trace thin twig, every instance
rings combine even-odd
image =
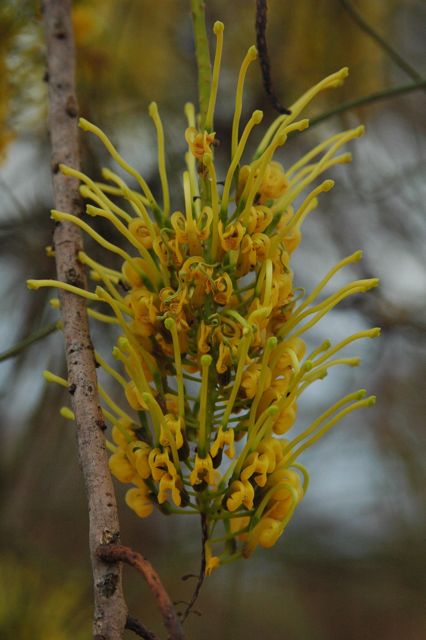
[[[127,617],[127,610],[122,591],[120,563],[107,564],[97,557],[96,550],[99,545],[119,541],[119,522],[111,476],[109,472],[103,434],[104,421],[99,404],[94,354],[89,328],[84,298],[60,291],[62,321],[69,380],[74,389],[72,400],[77,426],[77,438],[80,461],[84,477],[89,511],[89,537],[94,585],[94,602],[93,637],[104,640],[121,640]],[[79,215],[83,208],[77,180],[62,175],[59,171],[59,164],[64,163],[76,169],[80,169],[77,126],[78,106],[75,88],[75,54],[71,21],[71,0],[43,0],[43,17],[47,49],[49,116],[54,199],[56,209]],[[60,223],[55,227],[54,242],[57,273],[59,280],[84,287],[86,283],[83,267],[76,257],[82,246],[82,239],[78,226],[68,223]]]
[[[205,575],[206,564],[205,545],[208,539],[208,530],[207,519],[205,514],[201,514],[201,561],[200,570],[198,578],[197,583],[192,596],[186,608],[181,617],[181,622],[184,623],[184,622],[193,608],[194,605],[197,600],[204,581]]]
[[[343,102],[336,107],[310,120],[310,128],[331,117],[357,107],[363,106],[375,102],[426,88],[426,79],[418,82],[386,89],[363,97]]]
[[[130,630],[140,637],[144,638],[146,640],[158,640],[158,637],[154,633],[150,631],[139,621],[135,618],[128,616],[126,623],[125,628]]]
[[[134,551],[127,546],[115,544],[107,544],[105,545],[100,545],[97,550],[97,556],[106,562],[124,562],[133,567],[143,575],[156,601],[161,613],[164,624],[170,635],[170,640],[184,640],[184,636],[181,624],[175,611],[171,600],[159,576],[149,561],[144,558],[141,554]]]
[[[60,329],[61,325],[60,321],[57,321],[46,325],[35,331],[28,336],[0,354],[0,362],[7,360],[18,355],[29,346],[36,342]]]
[[[291,114],[290,110],[282,106],[277,97],[273,87],[271,73],[269,56],[267,46],[266,36],[267,18],[267,0],[256,0],[256,19],[255,23],[256,37],[256,41],[261,69],[264,88],[271,101],[273,107],[281,114]]]
[[[340,2],[360,28],[366,32],[388,55],[404,72],[416,82],[422,81],[424,79],[390,44],[369,24],[352,4],[349,0],[340,0]]]

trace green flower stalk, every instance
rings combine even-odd
[[[125,502],[140,517],[149,516],[156,507],[166,514],[202,515],[205,526],[205,574],[241,556],[249,557],[258,546],[271,547],[279,539],[308,488],[309,475],[298,457],[349,413],[375,403],[363,390],[348,394],[297,434],[292,435],[301,394],[336,365],[357,366],[359,357],[341,357],[340,350],[355,341],[379,335],[379,328],[361,331],[332,346],[328,340],[306,355],[305,333],[342,300],[377,286],[377,278],[356,280],[325,296],[323,292],[335,273],[362,258],[359,250],[333,266],[310,294],[302,296],[294,288],[290,257],[300,244],[302,226],[307,216],[317,207],[319,195],[334,187],[331,179],[319,181],[326,170],[351,160],[351,155],[340,148],[364,133],[363,126],[332,135],[285,169],[275,158],[290,133],[307,129],[309,121],[298,116],[320,91],[340,86],[348,72],[345,67],[316,84],[291,106],[291,113],[279,116],[268,128],[253,157],[243,163],[248,137],[262,121],[263,113],[257,109],[243,127],[241,121],[244,80],[257,49],[249,48],[238,78],[232,129],[231,156],[222,191],[216,179],[214,121],[224,25],[218,21],[214,26],[217,42],[204,128],[197,127],[193,104],[184,106],[189,125],[184,135],[188,145],[183,176],[184,211],[174,211],[167,177],[164,132],[156,103],[148,108],[157,132],[159,172],[162,192],[158,200],[140,174],[122,158],[103,131],[83,118],[80,127],[99,138],[119,166],[139,184],[135,190],[109,168],[103,171],[104,182],[97,182],[84,174],[62,165],[60,171],[81,181],[81,194],[88,200],[87,215],[105,218],[119,231],[128,250],[105,239],[88,222],[62,211],[51,211],[54,221],[73,221],[103,247],[122,259],[121,272],[99,263],[82,251],[78,258],[88,267],[96,288],[89,292],[56,280],[29,280],[30,288],[57,287],[86,297],[93,319],[116,325],[119,335],[113,350],[114,367],[96,353],[97,363],[121,385],[124,399],[118,406],[100,385],[105,420],[111,427],[110,470],[119,481],[130,485]],[[66,381],[46,372],[47,379],[67,385]],[[72,419],[72,412],[64,407],[61,414]]]

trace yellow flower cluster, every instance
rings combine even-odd
[[[193,104],[184,108],[188,119],[186,166],[183,176],[184,210],[171,212],[163,129],[155,102],[148,109],[157,131],[159,172],[162,189],[162,205],[157,201],[143,177],[121,157],[103,131],[82,118],[79,126],[97,136],[121,168],[137,181],[140,190],[134,189],[109,168],[103,171],[104,182],[96,182],[84,174],[62,165],[61,172],[81,180],[81,193],[88,201],[87,214],[106,219],[118,230],[130,252],[104,238],[87,222],[65,212],[52,211],[54,221],[72,221],[108,250],[122,258],[121,272],[100,264],[81,251],[78,258],[88,266],[97,285],[92,293],[58,281],[29,281],[30,287],[56,286],[107,306],[111,313],[104,313],[89,305],[89,314],[96,319],[117,325],[120,335],[112,353],[122,372],[117,371],[97,353],[98,363],[120,384],[132,414],[119,407],[100,386],[105,418],[112,426],[110,470],[119,481],[133,485],[126,493],[126,502],[141,518],[149,515],[156,506],[165,513],[203,514],[207,532],[205,543],[206,573],[240,556],[249,557],[257,546],[270,547],[277,541],[308,488],[308,472],[298,461],[300,454],[350,412],[375,402],[361,390],[342,398],[297,435],[283,440],[295,423],[300,394],[335,365],[358,365],[359,358],[338,357],[340,350],[357,339],[378,336],[379,329],[364,330],[332,346],[328,340],[307,354],[303,335],[344,298],[377,286],[377,279],[356,280],[324,298],[321,293],[336,272],[361,258],[360,250],[335,265],[308,296],[296,296],[290,264],[292,253],[300,244],[302,223],[318,203],[317,196],[333,187],[333,180],[315,181],[332,166],[350,161],[350,153],[339,153],[343,145],[364,133],[361,127],[330,136],[285,170],[274,157],[291,132],[305,130],[309,122],[297,116],[320,91],[340,85],[347,74],[346,67],[324,79],[291,105],[291,114],[279,116],[270,126],[250,162],[242,162],[249,134],[262,121],[263,112],[256,110],[240,132],[244,76],[257,51],[251,46],[240,70],[233,121],[231,158],[221,190],[217,179],[214,152],[213,112],[216,98],[223,25],[216,23],[217,48],[206,127],[196,120]],[[213,537],[219,522],[224,526],[224,536]]]

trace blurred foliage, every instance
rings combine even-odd
[[[114,109],[118,104],[156,99],[170,102],[176,99],[179,93],[178,88],[188,80],[184,53],[179,45],[179,31],[185,6],[182,0],[163,0],[162,6],[151,2],[134,2],[127,0],[121,2],[92,0],[84,0],[74,3],[73,15],[78,65],[78,87],[82,113],[91,113],[94,105],[98,108]]]
[[[3,157],[7,146],[12,136],[8,123],[8,118],[10,105],[11,91],[10,80],[6,64],[6,58],[9,53],[11,45],[16,33],[19,29],[19,21],[15,18],[10,5],[5,5],[0,8],[0,161]]]
[[[31,0],[23,0],[19,2],[3,2],[0,8],[0,87],[0,141],[4,138],[9,141],[18,133],[26,132],[37,133],[44,132],[44,122],[46,111],[45,99],[46,95],[43,79],[43,60],[42,31],[35,3]]]
[[[37,566],[33,561],[8,554],[0,557],[0,637],[18,640],[82,640],[87,637],[87,629],[90,624],[90,611],[86,606],[87,594],[83,593],[81,581],[76,577],[70,578],[68,574],[66,579],[60,583],[49,581],[42,566]]]

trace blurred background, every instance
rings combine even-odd
[[[368,135],[352,144],[353,164],[330,171],[337,183],[305,225],[303,241],[293,260],[296,285],[310,290],[332,264],[361,247],[365,258],[351,275],[358,277],[380,276],[381,288],[342,305],[311,333],[312,345],[372,326],[382,326],[382,338],[353,345],[349,353],[363,357],[362,367],[333,373],[317,384],[299,406],[299,429],[341,396],[362,386],[378,396],[377,406],[348,418],[305,455],[303,461],[311,473],[311,488],[281,540],[270,550],[258,550],[252,559],[222,568],[205,582],[196,610],[187,621],[188,638],[238,640],[249,636],[273,640],[378,640],[420,640],[426,637],[424,458],[426,351],[426,184],[426,89],[421,89],[345,111],[290,139],[278,157],[285,166],[331,133],[365,122]],[[87,512],[72,423],[60,417],[57,410],[69,400],[64,389],[46,385],[40,372],[46,368],[65,375],[61,333],[56,332],[0,363],[0,512],[0,637],[9,640],[77,640],[89,637],[91,610],[91,579],[87,545]],[[73,3],[78,62],[78,88],[81,114],[101,126],[157,192],[155,132],[146,110],[150,100],[157,100],[165,127],[169,172],[176,194],[173,208],[180,208],[185,126],[183,103],[196,100],[196,76],[189,0],[90,0]],[[54,266],[43,250],[51,241],[52,225],[48,214],[52,204],[44,74],[44,50],[39,8],[30,0],[0,0],[0,208],[1,282],[0,352],[4,352],[30,334],[51,325],[57,314],[48,306],[51,291],[29,292],[24,285],[27,277],[54,277]],[[346,101],[425,79],[426,3],[422,0],[353,0],[352,5],[404,61],[396,60],[356,21],[345,3],[338,0],[269,1],[268,42],[275,88],[281,102],[288,105],[319,79],[347,64],[351,73],[344,87],[321,95],[305,114],[313,119]],[[122,539],[152,559],[175,601],[189,599],[194,583],[181,577],[199,571],[200,528],[182,518],[155,514],[142,522],[120,501]],[[225,21],[225,47],[215,128],[221,143],[218,156],[227,159],[236,78],[242,58],[254,40],[255,1],[206,0],[209,26],[217,19]],[[125,569],[125,589],[131,613],[161,634],[161,624],[150,595],[140,577]],[[264,108],[266,124],[275,116],[263,89],[259,67],[252,65],[245,93],[245,116],[255,108]],[[81,138],[85,170],[94,176],[109,159],[88,134]],[[94,326],[94,338],[100,352],[109,353],[112,336]]]

